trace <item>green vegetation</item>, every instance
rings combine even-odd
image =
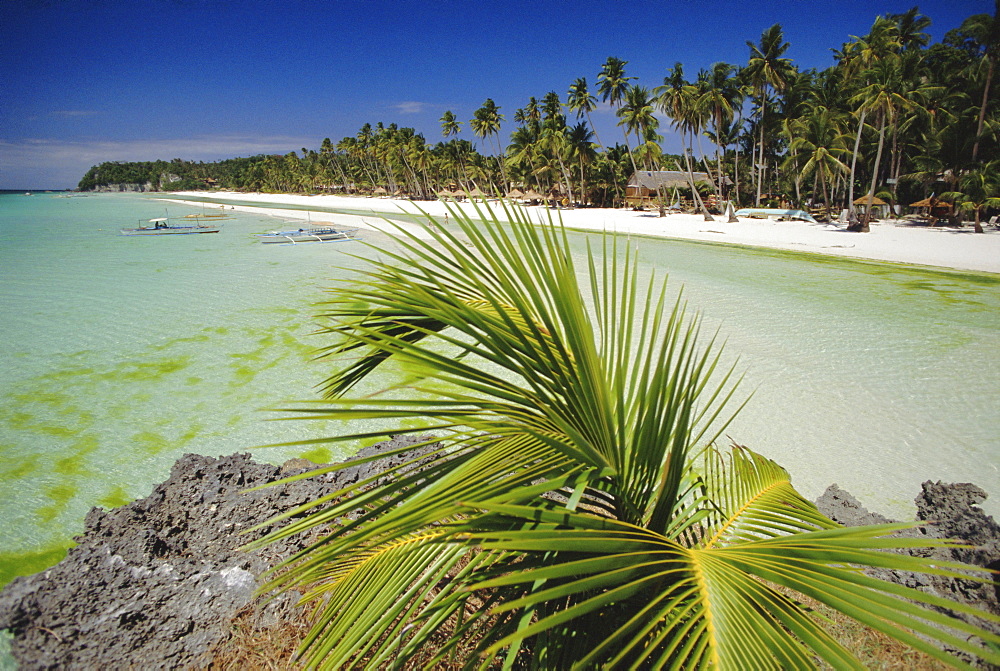
[[[473,219],[452,208],[458,235],[428,219],[429,240],[398,230],[403,252],[385,251],[354,284],[337,287],[326,314],[333,343],[324,353],[339,367],[325,385],[327,399],[292,410],[317,420],[376,418],[421,421],[401,433],[438,435],[441,444],[419,468],[404,466],[287,513],[292,522],[262,543],[303,532],[315,543],[277,569],[268,588],[300,589],[315,606],[313,627],[302,646],[311,668],[491,666],[545,668],[813,668],[820,659],[836,668],[864,668],[805,602],[816,602],[938,659],[956,661],[927,641],[926,637],[1000,663],[998,651],[980,648],[971,634],[995,647],[1000,638],[943,615],[934,606],[1000,619],[922,592],[866,577],[857,567],[874,566],[960,576],[964,567],[879,550],[925,545],[927,541],[889,535],[907,525],[840,528],[796,492],[783,468],[743,447],[717,448],[713,443],[729,423],[738,381],[713,344],[699,345],[699,318],[686,316],[683,301],[670,301],[663,278],[641,276],[636,255],[609,235],[584,269],[575,267],[563,228],[551,222],[540,226],[512,207],[503,225],[488,208]],[[368,374],[391,360],[409,372],[409,380],[374,391]],[[329,440],[360,440],[370,434]]]
[[[91,169],[80,183],[81,190],[114,183],[150,184],[161,189],[220,187],[248,191],[283,192],[383,193],[432,199],[444,189],[506,195],[516,188],[576,203],[609,206],[622,205],[629,177],[636,169],[706,171],[715,181],[700,193],[710,207],[730,199],[738,205],[787,205],[827,213],[853,206],[863,196],[905,206],[934,195],[943,205],[936,213],[957,223],[963,215],[978,220],[999,209],[1000,183],[966,178],[970,175],[1000,174],[1000,90],[997,62],[1000,57],[1000,0],[994,13],[971,16],[934,45],[925,31],[932,21],[914,10],[878,17],[867,35],[852,38],[834,51],[836,64],[823,70],[799,70],[789,56],[793,52],[778,23],[764,31],[757,42],[749,41],[747,64],[718,63],[688,79],[680,62],[666,69],[662,84],[649,89],[627,74],[628,61],[610,56],[596,75],[596,91],[583,76],[570,83],[565,100],[554,90],[514,111],[506,145],[502,145],[507,117],[491,97],[464,122],[450,109],[440,119],[443,142],[431,143],[413,128],[367,123],[352,137],[322,141],[321,149],[208,163],[106,163]],[[589,120],[599,98],[614,109],[625,145],[602,143]],[[662,153],[660,124],[668,124],[683,135],[684,157]],[[485,142],[493,155],[485,155],[461,135],[465,124],[474,137]],[[867,207],[854,229],[866,230]]]

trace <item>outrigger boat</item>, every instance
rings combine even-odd
[[[217,233],[222,229],[218,226],[211,226],[200,224],[185,223],[181,225],[171,224],[169,218],[159,218],[151,219],[146,222],[140,221],[139,227],[135,228],[131,228],[121,229],[121,235],[169,235],[184,234]],[[143,224],[152,224],[151,226]]]
[[[356,239],[357,229],[345,230],[336,229],[331,226],[318,226],[309,228],[286,231],[275,231],[256,235],[262,243],[289,243],[293,244],[305,242],[330,242]]]
[[[193,219],[220,220],[233,218],[230,213],[225,211],[224,206],[219,206],[221,210],[211,212],[205,211],[198,213],[188,214],[183,217],[186,219]]]

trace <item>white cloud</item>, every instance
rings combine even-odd
[[[404,101],[393,106],[394,110],[401,114],[419,114],[425,111],[429,106],[427,103],[415,101]]]
[[[284,136],[255,137],[251,136],[200,136],[179,139],[71,141],[33,138],[11,141],[0,139],[0,189],[55,188],[73,188],[91,166],[107,161],[146,161],[179,158],[197,161],[208,161],[261,154],[282,154],[315,144],[315,138]]]

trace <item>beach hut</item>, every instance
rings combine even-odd
[[[530,201],[540,201],[545,200],[545,196],[544,196],[533,189],[528,189],[530,190],[523,194],[524,199]]]
[[[511,190],[507,197],[514,199],[523,199],[525,194],[521,191],[516,188]]]
[[[441,199],[454,198],[456,194],[448,189],[443,189],[437,193],[438,198]]]
[[[383,196],[387,195],[387,191],[383,187],[379,186],[373,192],[374,195],[379,196]]]
[[[676,189],[690,189],[689,174],[684,171],[636,171],[631,177],[626,187],[626,201],[629,205],[640,206],[649,204],[661,195],[666,196]],[[707,184],[712,185],[713,181],[706,172],[693,172],[694,184]],[[725,182],[729,183],[728,177]]]
[[[477,186],[468,194],[472,198],[478,198],[485,199],[487,195]]]

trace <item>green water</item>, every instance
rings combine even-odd
[[[129,238],[116,233],[141,218],[191,213],[198,208],[129,195],[68,197],[0,195],[0,337],[5,353],[0,369],[0,510],[6,523],[0,531],[0,582],[54,563],[82,527],[90,506],[112,507],[148,494],[185,452],[216,455],[245,450],[274,463],[299,454],[322,462],[346,456],[357,444],[263,449],[257,446],[336,434],[339,428],[308,422],[267,422],[281,414],[267,411],[292,400],[313,399],[328,369],[313,353],[326,342],[313,334],[318,301],[358,263],[349,254],[377,254],[356,242],[321,245],[259,245],[250,234],[283,227],[275,218],[238,212],[219,234]],[[648,271],[664,272],[727,343],[727,354],[746,370],[745,389],[755,396],[726,434],[788,466],[796,485],[811,498],[835,481],[872,507],[893,515],[908,515],[922,480],[973,481],[1000,498],[997,391],[999,387],[1000,303],[998,277],[704,244],[634,238]],[[370,231],[364,237],[384,248],[392,241]],[[587,235],[572,234],[574,247],[582,256]],[[996,516],[1000,506],[993,498],[984,507]]]

